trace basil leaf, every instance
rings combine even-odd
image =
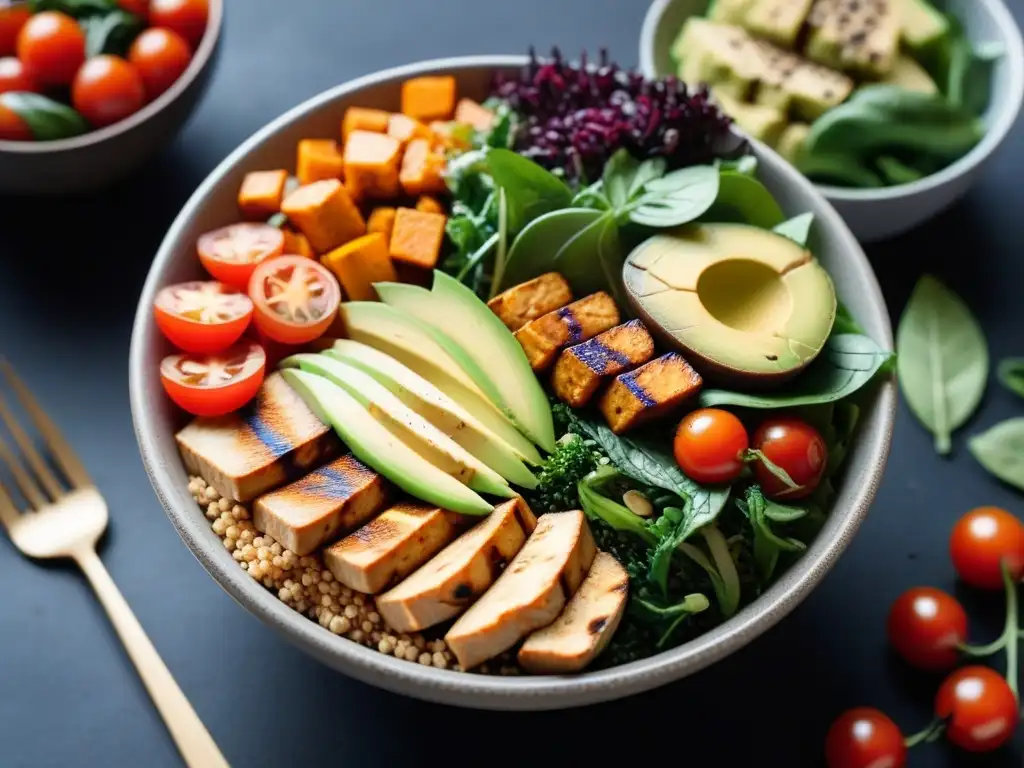
[[[989,357],[986,341],[979,324],[961,298],[931,275],[926,275],[921,278],[913,292],[899,324],[897,335],[897,373],[907,403],[920,422],[934,434],[937,453],[944,455],[951,452],[951,434],[972,415],[979,405],[985,389],[989,370]]]
[[[789,219],[773,227],[772,231],[790,239],[802,246],[806,247],[809,239],[811,228],[814,222],[815,218],[813,213],[808,212]]]
[[[727,405],[763,409],[774,409],[831,403],[849,396],[870,382],[891,356],[867,336],[852,334],[839,334],[831,336],[816,360],[791,383],[774,392],[751,393],[709,388],[702,391],[699,398],[702,407]]]
[[[486,162],[494,182],[506,192],[508,208],[508,227],[510,232],[517,233],[533,220],[551,211],[567,208],[570,204],[573,196],[568,186],[560,179],[536,163],[511,150],[495,147],[486,153]]]
[[[29,0],[29,8],[34,13],[45,11],[58,11],[79,18],[94,14],[101,14],[118,9],[117,0]]]
[[[720,175],[720,190],[714,204],[707,213],[708,219],[715,222],[734,221],[769,230],[785,221],[785,216],[781,208],[771,193],[757,178],[734,171],[722,171]]]
[[[70,107],[39,94],[23,92],[7,92],[0,95],[0,103],[23,119],[37,141],[49,141],[69,138],[85,133],[89,130],[89,126],[83,117]]]
[[[1000,362],[998,369],[998,378],[1002,385],[1012,392],[1024,398],[1024,358],[1008,358]]]
[[[620,209],[625,206],[630,198],[632,188],[640,163],[630,153],[627,149],[622,148],[615,152],[605,164],[602,176],[602,187],[607,198],[613,208]]]
[[[694,220],[704,214],[711,208],[719,194],[719,171],[713,166],[693,166],[675,171],[646,184],[645,191],[629,214],[630,220],[641,225],[661,228],[678,226]]]
[[[513,286],[556,268],[556,256],[570,240],[603,215],[600,211],[578,208],[567,208],[542,215],[529,223],[514,240],[508,254],[502,280],[499,289]]]
[[[122,10],[115,10],[101,16],[91,16],[81,19],[79,23],[85,32],[87,58],[103,54],[125,55],[136,36],[141,32],[145,25],[140,17]]]
[[[1024,491],[1024,418],[1015,418],[1000,423],[971,439],[969,443],[969,449],[978,462],[989,472],[1004,482]]]

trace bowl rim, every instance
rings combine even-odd
[[[961,177],[968,176],[998,150],[1005,141],[1016,122],[1024,103],[1024,41],[1021,30],[1003,0],[971,0],[991,16],[1001,35],[1001,43],[1005,49],[1004,58],[1008,68],[1008,86],[998,94],[991,94],[990,106],[993,110],[993,118],[981,141],[969,152],[942,170],[910,183],[874,189],[858,189],[821,184],[814,184],[827,198],[844,202],[889,201],[928,193]],[[655,76],[654,42],[657,30],[667,8],[680,0],[654,0],[646,13],[641,31],[639,56],[641,72],[648,76]]]
[[[734,617],[688,643],[640,661],[574,676],[495,677],[436,669],[399,660],[330,633],[286,605],[237,566],[210,537],[209,525],[171,475],[170,466],[180,473],[180,457],[163,455],[157,444],[161,432],[147,407],[144,383],[149,362],[143,342],[152,321],[151,304],[180,237],[211,189],[254,148],[294,121],[322,105],[376,85],[429,73],[519,67],[528,61],[524,55],[479,55],[428,60],[375,72],[324,91],[281,115],[251,136],[222,161],[197,188],[167,232],[145,282],[133,326],[129,366],[129,392],[133,424],[143,463],[157,496],[183,541],[212,577],[238,603],[323,663],[371,685],[429,701],[488,709],[540,710],[570,707],[619,698],[663,685],[703,668],[742,647],[783,618],[816,586],[851,540],[874,499],[889,452],[895,418],[896,388],[893,378],[883,383],[878,390],[879,427],[861,440],[872,467],[856,488],[854,500],[828,542],[818,537],[802,558],[762,595]],[[825,226],[835,233],[840,250],[852,254],[858,274],[878,311],[879,343],[889,350],[893,347],[892,330],[881,289],[865,254],[836,211],[822,197],[820,214]],[[780,163],[779,171],[820,197],[807,180],[769,153],[769,161]]]
[[[0,140],[0,153],[35,155],[75,151],[105,142],[127,133],[151,118],[182,96],[208,64],[215,50],[222,31],[225,9],[224,0],[210,0],[207,26],[186,70],[165,92],[130,116],[111,125],[73,137],[49,141],[16,141]]]

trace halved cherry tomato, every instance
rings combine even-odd
[[[304,344],[321,337],[330,326],[337,312],[341,298],[341,289],[334,275],[318,263],[301,256],[287,255],[265,261],[257,267],[250,281],[249,294],[255,305],[254,321],[257,328],[268,337],[284,344]]]
[[[874,708],[862,707],[845,711],[831,726],[826,739],[826,760],[829,768],[902,768],[906,765],[906,749],[903,737],[898,727],[887,715]]]
[[[280,229],[266,224],[256,223],[242,223],[227,226],[203,235],[198,239],[198,250],[200,261],[211,276],[232,287],[246,290],[256,266],[264,260],[280,255],[284,248],[284,236]]]
[[[199,416],[214,416],[226,414],[241,408],[257,394],[265,375],[266,355],[258,343],[242,342],[222,352],[210,355],[179,354],[166,357],[161,363],[160,369],[163,386],[172,400],[187,412]]]
[[[1020,580],[1024,572],[1024,525],[1019,518],[1004,509],[993,507],[979,507],[967,513],[955,524],[950,541],[950,552],[953,565],[962,580],[971,585],[983,589],[997,590],[1004,588],[1000,563],[1005,562],[1014,580]]]
[[[152,27],[164,27],[175,31],[188,41],[193,47],[197,45],[203,36],[206,27],[209,10],[208,0],[151,0],[149,10],[149,22]]]
[[[39,86],[32,78],[20,60],[14,57],[2,57],[0,61],[0,93],[15,91],[24,92],[38,92]]]
[[[131,63],[117,56],[104,54],[92,57],[79,68],[72,85],[72,104],[93,127],[103,127],[120,121],[138,111],[145,103],[145,90],[139,73]]]
[[[938,670],[949,669],[957,663],[959,656],[957,644],[966,641],[968,620],[965,610],[955,598],[939,589],[926,587],[908,589],[893,603],[888,617],[887,632],[890,645],[912,666],[927,670]]]
[[[30,141],[34,139],[34,135],[28,125],[20,115],[5,105],[0,95],[0,140],[13,141]]]
[[[31,16],[31,12],[26,4],[11,5],[11,0],[0,0],[0,56],[12,56],[16,50],[17,38],[20,31]]]
[[[1019,717],[1016,698],[1005,679],[989,667],[977,665],[960,668],[953,672],[944,680],[937,693],[935,703],[935,715],[946,722],[945,734],[949,741],[965,750],[973,752],[987,752],[996,749],[1004,744],[1012,737]]]
[[[761,452],[774,464],[785,471],[798,487],[794,488],[789,487],[760,461],[754,463],[753,468],[756,479],[767,497],[777,499],[799,499],[808,496],[817,488],[826,469],[828,461],[828,451],[824,440],[817,430],[802,420],[790,416],[767,419],[754,434],[753,447]]]
[[[147,99],[153,100],[168,89],[188,67],[192,56],[191,51],[186,40],[172,30],[160,28],[151,28],[142,32],[132,44],[128,54],[130,62],[135,66],[141,77],[144,85]]]
[[[738,418],[730,412],[714,408],[706,408],[694,411],[684,417],[679,424],[674,439],[674,453],[676,461],[685,474],[698,483],[711,485],[731,482],[737,478],[744,468],[743,455],[749,446],[749,439],[745,428]]]
[[[156,323],[169,341],[183,351],[195,353],[210,353],[223,350],[238,341],[250,323],[254,306],[247,295],[215,281],[195,281],[165,287],[157,294],[154,305]]]
[[[60,12],[46,11],[32,16],[20,30],[17,41],[17,55],[29,71],[34,80],[45,86],[69,85],[86,59],[86,43],[84,33],[74,18]]]

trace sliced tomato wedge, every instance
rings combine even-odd
[[[199,416],[216,416],[233,412],[248,403],[257,393],[264,378],[266,365],[266,355],[261,346],[251,342],[241,342],[222,352],[210,355],[182,354],[167,356],[161,363],[160,370],[163,386],[172,400],[187,412]]]
[[[330,326],[337,312],[341,298],[341,289],[335,277],[327,269],[316,262],[301,256],[288,255],[268,260],[259,265],[253,274],[249,286],[249,295],[255,306],[254,322],[258,330],[273,340],[285,344],[305,344],[322,336]]]
[[[227,226],[202,235],[199,239],[197,248],[201,262],[209,274],[227,285],[245,290],[256,266],[265,260],[281,254],[284,249],[285,239],[281,229],[262,223],[240,223]]]
[[[183,351],[195,353],[210,353],[224,350],[239,340],[249,325],[253,312],[253,304],[247,295],[216,281],[195,281],[168,286],[158,292],[154,304],[154,312],[157,325],[170,342]]]

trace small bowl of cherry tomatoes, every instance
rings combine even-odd
[[[169,141],[187,120],[206,88],[218,48],[224,10],[223,0],[0,0],[0,192],[16,194],[71,194],[93,191],[123,179]]]

